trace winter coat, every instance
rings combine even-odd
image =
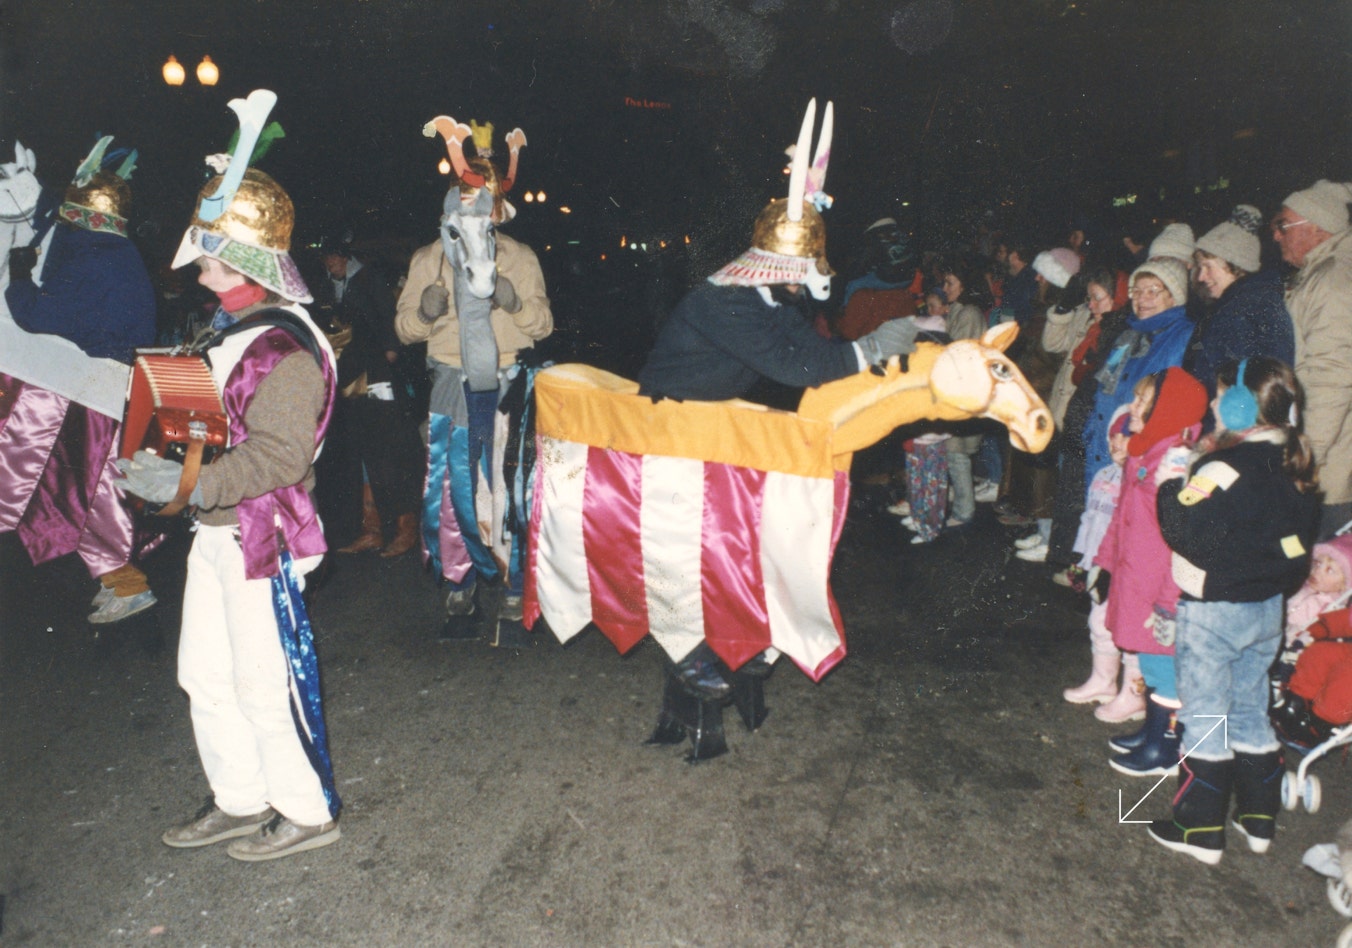
[[[979,307],[971,303],[958,302],[951,305],[946,318],[949,336],[955,341],[965,339],[980,339],[986,329],[986,317]],[[974,454],[979,450],[982,434],[956,436],[948,442],[947,448],[950,453]]]
[[[154,291],[139,252],[127,237],[105,232],[96,232],[58,223],[41,272],[41,288],[30,279],[14,280],[5,291],[12,319],[25,331],[58,335],[78,345],[86,354],[131,363],[134,348],[154,345],[156,332],[156,304]]]
[[[1093,315],[1086,304],[1082,304],[1066,312],[1055,306],[1048,310],[1042,337],[1042,346],[1045,351],[1062,355],[1062,359],[1051,387],[1047,405],[1053,416],[1058,430],[1062,429],[1067,408],[1076,388],[1072,378],[1075,366],[1071,355],[1085,338],[1094,321]]]
[[[406,344],[427,341],[429,357],[444,365],[461,368],[460,331],[454,298],[452,269],[439,240],[417,250],[411,259],[406,282],[396,305],[395,326],[399,339]],[[517,351],[549,336],[555,327],[542,273],[536,254],[528,247],[499,232],[497,236],[497,265],[499,277],[510,279],[522,307],[514,314],[494,305],[490,318],[499,351],[499,364],[502,369],[515,363]],[[449,312],[429,324],[420,319],[419,311],[423,290],[439,281],[450,291]]]
[[[1222,364],[1255,356],[1269,356],[1292,366],[1295,356],[1294,329],[1284,301],[1281,280],[1274,270],[1266,270],[1242,277],[1228,287],[1217,302],[1216,308],[1199,332],[1199,338],[1190,351],[1184,366],[1214,394],[1216,372]]]
[[[1295,371],[1305,390],[1306,402],[1304,429],[1313,444],[1326,506],[1352,502],[1352,383],[1352,270],[1352,228],[1327,240],[1310,251],[1284,299],[1295,329]]]
[[[690,291],[670,314],[639,376],[640,394],[694,400],[723,400],[744,395],[763,377],[796,388],[816,386],[861,371],[858,350],[852,343],[824,339],[815,333],[801,305],[768,303],[757,287],[721,286],[705,281]]]
[[[1319,515],[1319,499],[1313,491],[1301,494],[1281,466],[1285,439],[1278,429],[1252,429],[1243,442],[1207,454],[1193,464],[1188,478],[1168,480],[1158,488],[1158,515],[1162,535],[1173,552],[1172,573],[1185,595],[1193,599],[1224,602],[1259,602],[1291,592],[1308,575]]]
[[[1111,574],[1107,603],[1106,622],[1119,648],[1130,651],[1167,655],[1174,654],[1173,646],[1160,646],[1146,623],[1157,606],[1170,613],[1175,612],[1180,590],[1172,575],[1170,550],[1164,539],[1157,518],[1155,472],[1169,448],[1186,444],[1182,435],[1159,440],[1141,456],[1129,456],[1124,466],[1122,487],[1114,514],[1093,562]]]
[[[1133,314],[1129,316],[1126,330],[1118,337],[1099,374],[1100,378],[1114,366],[1114,359],[1125,359],[1116,378],[1116,385],[1110,389],[1100,380],[1092,409],[1084,427],[1082,440],[1085,452],[1084,487],[1086,493],[1095,473],[1111,461],[1108,452],[1106,435],[1109,422],[1116,408],[1133,400],[1135,383],[1142,378],[1170,367],[1180,366],[1194,327],[1183,306],[1176,306],[1143,320]],[[1123,355],[1129,345],[1133,330],[1145,336],[1150,344],[1148,350],[1134,357]]]

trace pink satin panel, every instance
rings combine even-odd
[[[17,528],[32,498],[57,439],[69,404],[68,400],[47,390],[26,383],[7,375],[0,375],[0,386],[4,389],[5,411],[0,430],[0,530],[13,530]]]
[[[287,550],[297,559],[326,553],[327,547],[313,500],[303,485],[297,484],[274,490],[258,497],[244,499],[236,507],[245,559],[246,577],[250,579],[268,578],[277,574],[279,566],[279,535]],[[247,441],[248,433],[244,423],[248,408],[259,386],[276,365],[291,354],[304,351],[299,341],[286,330],[272,329],[263,332],[249,343],[227,380],[221,397],[230,423],[231,444],[237,446]],[[333,409],[335,386],[333,369],[327,359],[321,359],[321,369],[326,385],[326,399],[315,433],[316,446],[322,441]]]
[[[0,411],[9,403],[0,433],[0,529],[15,529],[35,565],[76,552],[95,578],[130,562],[134,539],[133,517],[114,485],[117,474],[114,464],[120,430],[119,422],[43,389],[6,376],[0,376],[6,395],[0,397]]]
[[[734,670],[772,645],[768,614],[764,598],[764,579],[760,561],[761,500],[766,474],[760,470],[706,462],[704,481],[704,501],[701,571],[706,642]]]
[[[592,604],[593,621],[623,654],[648,634],[647,599],[641,557],[640,511],[642,502],[642,456],[592,447],[588,453],[585,488],[583,535]]]
[[[472,560],[464,540],[451,498],[450,489],[451,481],[449,477],[443,477],[442,481],[441,502],[438,538],[443,577],[454,583],[462,583],[472,566]],[[429,556],[424,552],[424,562],[430,560]]]
[[[795,661],[799,668],[817,683],[844,658],[847,652],[842,618],[836,601],[830,587],[830,566],[827,568],[827,596],[833,621],[840,638],[840,645],[817,665],[816,669],[810,669]],[[832,562],[843,528],[847,513],[850,490],[849,472],[836,471],[834,482],[834,495],[833,526],[831,540],[831,558]]]
[[[540,611],[536,579],[538,541],[543,508],[543,499],[542,474],[538,464],[531,476],[533,483],[531,511],[528,534],[523,594],[523,623],[527,629],[532,630],[540,616]],[[539,452],[539,440],[537,435],[536,447]]]

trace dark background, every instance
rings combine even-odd
[[[1340,2],[1105,2],[1101,0],[816,0],[551,0],[487,5],[426,0],[172,3],[161,0],[5,0],[0,13],[0,149],[18,139],[37,152],[40,177],[61,185],[100,131],[141,149],[134,218],[153,266],[176,245],[201,179],[201,156],[224,148],[236,122],[225,102],[256,87],[273,88],[287,137],[263,163],[296,199],[300,243],[350,224],[359,240],[430,240],[447,180],[435,172],[443,144],[420,135],[423,122],[440,113],[497,124],[497,139],[516,124],[526,131],[512,232],[540,250],[553,291],[568,296],[568,279],[606,281],[593,270],[602,252],[619,253],[619,238],[680,251],[676,264],[631,263],[680,286],[715,269],[747,245],[751,220],[766,199],[783,192],[782,148],[792,140],[809,96],[836,101],[836,140],[827,188],[837,199],[829,218],[831,255],[843,270],[861,227],[885,213],[900,216],[933,248],[968,239],[977,222],[1016,227],[1058,243],[1072,214],[1090,214],[1108,228],[1120,214],[1184,216],[1201,233],[1242,199],[1270,212],[1285,194],[1320,177],[1352,179],[1349,106],[1352,3]],[[166,87],[159,69],[172,52],[190,73],[184,87]],[[197,86],[191,71],[205,53],[220,66],[216,88]],[[550,197],[544,206],[520,202],[521,190],[542,190]],[[1130,194],[1137,202],[1115,212],[1111,200]]]

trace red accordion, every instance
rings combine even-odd
[[[183,463],[184,470],[175,499],[154,513],[168,517],[183,509],[196,484],[200,466],[228,446],[229,432],[227,417],[208,364],[203,357],[142,350],[135,360],[130,378],[119,457],[129,458],[140,449]]]

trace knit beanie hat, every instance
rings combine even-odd
[[[1215,256],[1248,273],[1256,273],[1261,267],[1261,249],[1258,234],[1262,221],[1262,213],[1251,205],[1238,205],[1232,210],[1230,218],[1209,231],[1195,242],[1197,249]]]
[[[1191,261],[1195,246],[1194,232],[1187,223],[1173,223],[1166,226],[1150,245],[1147,256],[1151,258],[1160,257],[1170,257],[1187,262]]]
[[[1348,203],[1352,201],[1352,185],[1321,179],[1305,190],[1294,192],[1283,201],[1284,205],[1330,234],[1337,234],[1349,227],[1349,214]]]
[[[1190,427],[1200,424],[1207,410],[1208,394],[1204,385],[1180,367],[1170,367],[1157,391],[1153,409],[1142,431],[1132,436],[1128,444],[1129,455],[1140,457],[1161,440],[1176,436]]]
[[[1318,543],[1314,546],[1313,557],[1328,556],[1338,565],[1342,572],[1347,586],[1352,589],[1352,534],[1345,534],[1332,538],[1325,542]]]
[[[1188,292],[1188,275],[1185,267],[1179,259],[1169,256],[1151,257],[1131,274],[1130,287],[1134,288],[1138,278],[1144,275],[1154,276],[1161,281],[1173,297],[1173,306],[1180,306],[1186,303]]]
[[[1072,278],[1079,270],[1081,263],[1079,256],[1068,248],[1057,248],[1038,253],[1032,263],[1033,270],[1056,287],[1064,289]]]

